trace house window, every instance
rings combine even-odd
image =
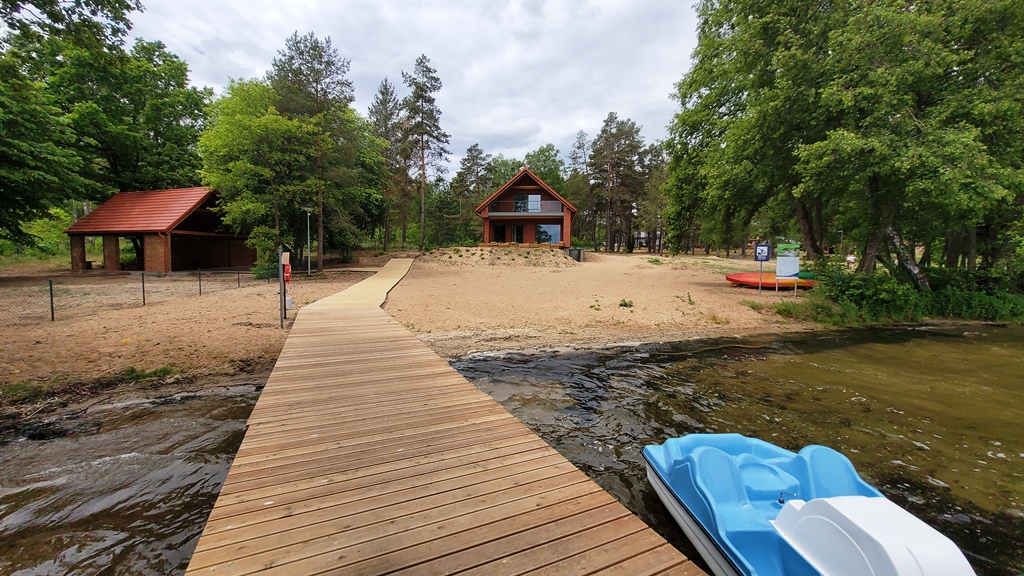
[[[539,194],[533,195],[535,194],[513,194],[513,212],[526,212],[537,213],[541,212],[541,197]]]
[[[494,242],[503,243],[507,242],[506,225],[494,225]]]
[[[524,243],[524,231],[525,227],[521,225],[516,225],[514,226],[510,226],[511,234],[511,242],[516,243]]]
[[[561,225],[553,224],[538,224],[536,227],[536,243],[561,244]]]

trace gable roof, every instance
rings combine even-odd
[[[70,235],[81,234],[97,235],[119,233],[165,233],[170,231],[207,200],[214,192],[206,187],[194,187],[177,189],[118,193],[67,229],[65,232]]]
[[[530,177],[538,184],[568,208],[574,214],[579,212],[574,206],[548,185],[527,167],[524,166],[520,171],[494,193],[481,203],[475,210],[476,214],[481,214],[485,207],[514,185],[520,179],[526,177]]]

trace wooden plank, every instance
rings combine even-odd
[[[697,568],[493,400],[473,386],[380,308],[388,292],[407,272],[412,262],[394,259],[373,277],[302,309],[249,420],[249,427],[186,573],[370,574],[471,572],[501,574],[538,570],[555,573],[701,574]]]
[[[561,506],[556,505],[528,511],[518,515],[505,512],[490,530],[476,530],[469,533],[459,533],[449,538],[458,538],[458,542],[449,542],[445,539],[437,539],[422,546],[423,550],[409,550],[401,558],[409,565],[395,574],[452,573],[464,570],[532,548],[626,516],[630,513],[620,506],[610,504],[606,493],[597,492],[573,499]],[[395,569],[394,560],[385,559],[376,561],[372,566],[382,568],[377,573]],[[422,558],[431,558],[430,562],[423,562]]]

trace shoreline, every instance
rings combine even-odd
[[[755,311],[756,290],[728,286],[723,274],[756,266],[752,261],[713,257],[588,253],[582,265],[556,250],[534,250],[461,248],[437,250],[419,257],[406,277],[390,293],[383,309],[450,363],[477,354],[570,352],[836,329],[831,327],[786,320],[769,311],[774,294],[762,296],[764,306]],[[290,330],[276,327],[276,285],[262,284],[195,297],[184,297],[144,307],[101,310],[93,315],[59,321],[0,328],[0,431],[8,431],[30,420],[67,415],[108,397],[158,400],[179,392],[218,386],[220,382],[257,375],[265,383]],[[315,277],[298,276],[290,289],[297,308],[339,292],[367,277],[366,273],[333,269]],[[355,265],[382,265],[388,256],[374,255]],[[966,322],[938,320],[916,326],[972,325]],[[163,371],[163,377],[138,380],[141,375]]]

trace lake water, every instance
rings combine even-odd
[[[257,398],[252,385],[224,390],[213,396],[173,399],[104,407],[60,427],[34,427],[31,437],[0,445],[0,574],[16,576],[70,574],[176,574],[184,571],[243,436],[246,421]]]
[[[455,368],[497,400],[628,507],[691,557],[696,555],[647,482],[641,451],[644,445],[695,432],[735,432],[762,438],[792,450],[814,443],[828,445],[848,455],[863,476],[893,500],[957,542],[979,574],[1012,575],[1024,573],[1024,333],[1023,329],[969,326],[938,329],[897,329],[812,333],[698,341],[597,351],[528,354],[478,354],[455,363]]]
[[[480,355],[456,362],[456,368],[492,395],[627,506],[691,557],[696,555],[648,485],[640,452],[644,445],[693,432],[736,432],[761,437],[792,450],[813,442],[829,445],[846,453],[868,481],[961,545],[979,574],[1014,575],[1024,570],[1024,330],[970,327],[940,330],[878,330],[713,340],[586,352]],[[173,574],[183,572],[243,435],[246,420],[256,400],[253,382],[209,396],[111,406],[75,419],[53,434],[46,426],[34,428],[31,437],[0,445],[0,574]]]

